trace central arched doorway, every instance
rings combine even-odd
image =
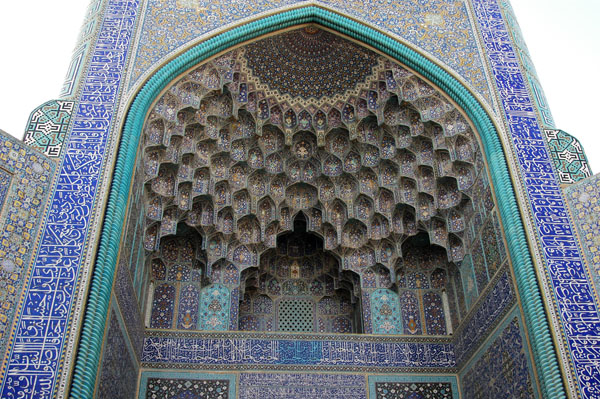
[[[144,130],[138,188],[143,186],[144,212],[153,209],[154,213],[144,223],[144,249],[149,252],[160,251],[162,241],[176,237],[182,223],[199,235],[200,310],[211,305],[204,294],[221,290],[214,281],[213,268],[225,262],[237,280],[218,297],[229,299],[219,304],[223,319],[213,323],[235,331],[239,323],[240,286],[244,271],[259,267],[262,255],[277,247],[277,238],[292,231],[293,215],[302,210],[307,220],[307,232],[320,235],[325,249],[334,253],[342,269],[360,275],[362,332],[398,334],[415,324],[402,322],[399,301],[391,294],[400,290],[398,277],[404,242],[424,234],[429,242],[420,248],[443,247],[446,255],[448,281],[463,288],[465,315],[460,314],[460,299],[455,297],[455,324],[459,324],[493,276],[498,264],[488,265],[483,238],[498,240],[498,210],[492,196],[483,153],[472,126],[455,104],[413,72],[400,66],[398,73],[409,81],[408,97],[389,89],[397,77],[392,67],[391,77],[384,63],[375,80],[359,91],[354,101],[336,102],[327,113],[310,102],[294,106],[284,102],[272,103],[254,95],[260,87],[238,80],[237,91],[225,85],[235,82],[235,72],[227,76],[228,63],[205,69],[212,60],[200,67],[199,78],[205,82],[204,88],[217,92],[196,98],[182,86],[171,85],[149,115]],[[213,179],[219,173],[234,173],[234,164],[220,163],[235,153],[231,136],[228,141],[219,120],[234,117],[236,133],[260,141],[263,133],[271,129],[285,139],[280,151],[288,152],[303,162],[287,163],[288,155],[279,158],[287,169],[286,178],[296,175],[301,177],[292,184],[265,177],[275,174],[266,169],[266,146],[237,147],[237,152],[250,169],[238,168],[246,186],[233,191],[235,178]],[[468,111],[482,134],[489,134],[493,129],[478,107],[479,114]],[[187,112],[203,119],[202,132],[186,129]],[[385,135],[386,118],[399,122],[392,135],[394,145]],[[453,100],[464,106],[477,108],[466,90],[464,99],[453,95]],[[329,146],[328,137],[341,137],[343,152]],[[216,152],[194,141],[206,134]],[[194,164],[195,156],[206,156],[210,166]],[[263,197],[278,189],[282,189],[279,201]],[[151,281],[148,274],[140,279],[142,293]],[[149,295],[142,306],[147,315],[153,305]],[[268,163],[274,172],[280,164],[275,156]],[[192,142],[194,156],[181,150]],[[240,202],[239,213],[233,208],[236,193]],[[434,314],[452,302],[442,300]],[[376,319],[373,311],[394,317]],[[401,330],[387,331],[387,324],[400,326]],[[312,161],[312,157],[320,152],[329,156]],[[479,248],[468,246],[475,238],[479,239]],[[321,195],[332,195],[325,207]],[[325,177],[311,182],[316,171]],[[426,320],[425,308],[420,306],[421,320]],[[375,286],[365,290],[365,283],[371,284],[375,274]],[[384,154],[393,149],[394,162]],[[196,324],[197,330],[212,330],[204,325]],[[439,281],[432,271],[428,282]],[[344,135],[351,148],[344,147]],[[189,87],[198,82],[184,81]],[[266,224],[258,215],[266,215]],[[507,205],[501,206],[504,216]],[[454,266],[459,272],[449,272]]]

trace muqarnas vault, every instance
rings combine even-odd
[[[600,313],[597,305],[600,191],[578,140],[556,127],[510,6],[505,0],[359,2],[354,0],[205,2],[197,0],[94,0],[90,4],[60,96],[33,110],[22,141],[0,136],[0,302],[1,396],[5,398],[325,398],[364,399],[579,398],[600,398]]]

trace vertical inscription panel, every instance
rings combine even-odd
[[[118,94],[140,0],[109,0],[83,86],[79,104],[76,108],[71,136],[67,144],[55,188],[31,279],[26,291],[25,301],[7,363],[1,393],[1,398],[49,398],[53,396],[57,379],[63,367],[65,343],[72,322],[71,313],[79,283],[82,261],[97,193],[111,125],[117,106]]]
[[[496,0],[473,0],[473,6],[496,85],[499,98],[506,117],[521,176],[524,183],[546,266],[547,283],[551,292],[554,311],[562,327],[562,334],[567,351],[568,369],[572,369],[572,375],[568,375],[570,388],[585,398],[600,398],[600,374],[597,369],[600,362],[600,315],[599,310],[569,218],[558,181],[553,171],[551,157],[546,148],[543,135],[538,123],[533,102],[528,92],[525,78],[521,72],[516,54],[502,15],[501,9]]]

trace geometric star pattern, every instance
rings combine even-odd
[[[24,137],[24,142],[33,148],[41,152],[50,157],[59,157],[61,148],[64,142],[74,105],[74,101],[52,100],[39,107],[31,114]]]

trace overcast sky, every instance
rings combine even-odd
[[[595,119],[600,112],[600,0],[511,0],[527,43],[558,128],[562,129],[577,137],[583,144],[594,172],[600,172],[600,129]],[[0,5],[0,128],[21,139],[29,114],[36,106],[58,96],[89,0],[39,0],[15,1],[3,0]]]

